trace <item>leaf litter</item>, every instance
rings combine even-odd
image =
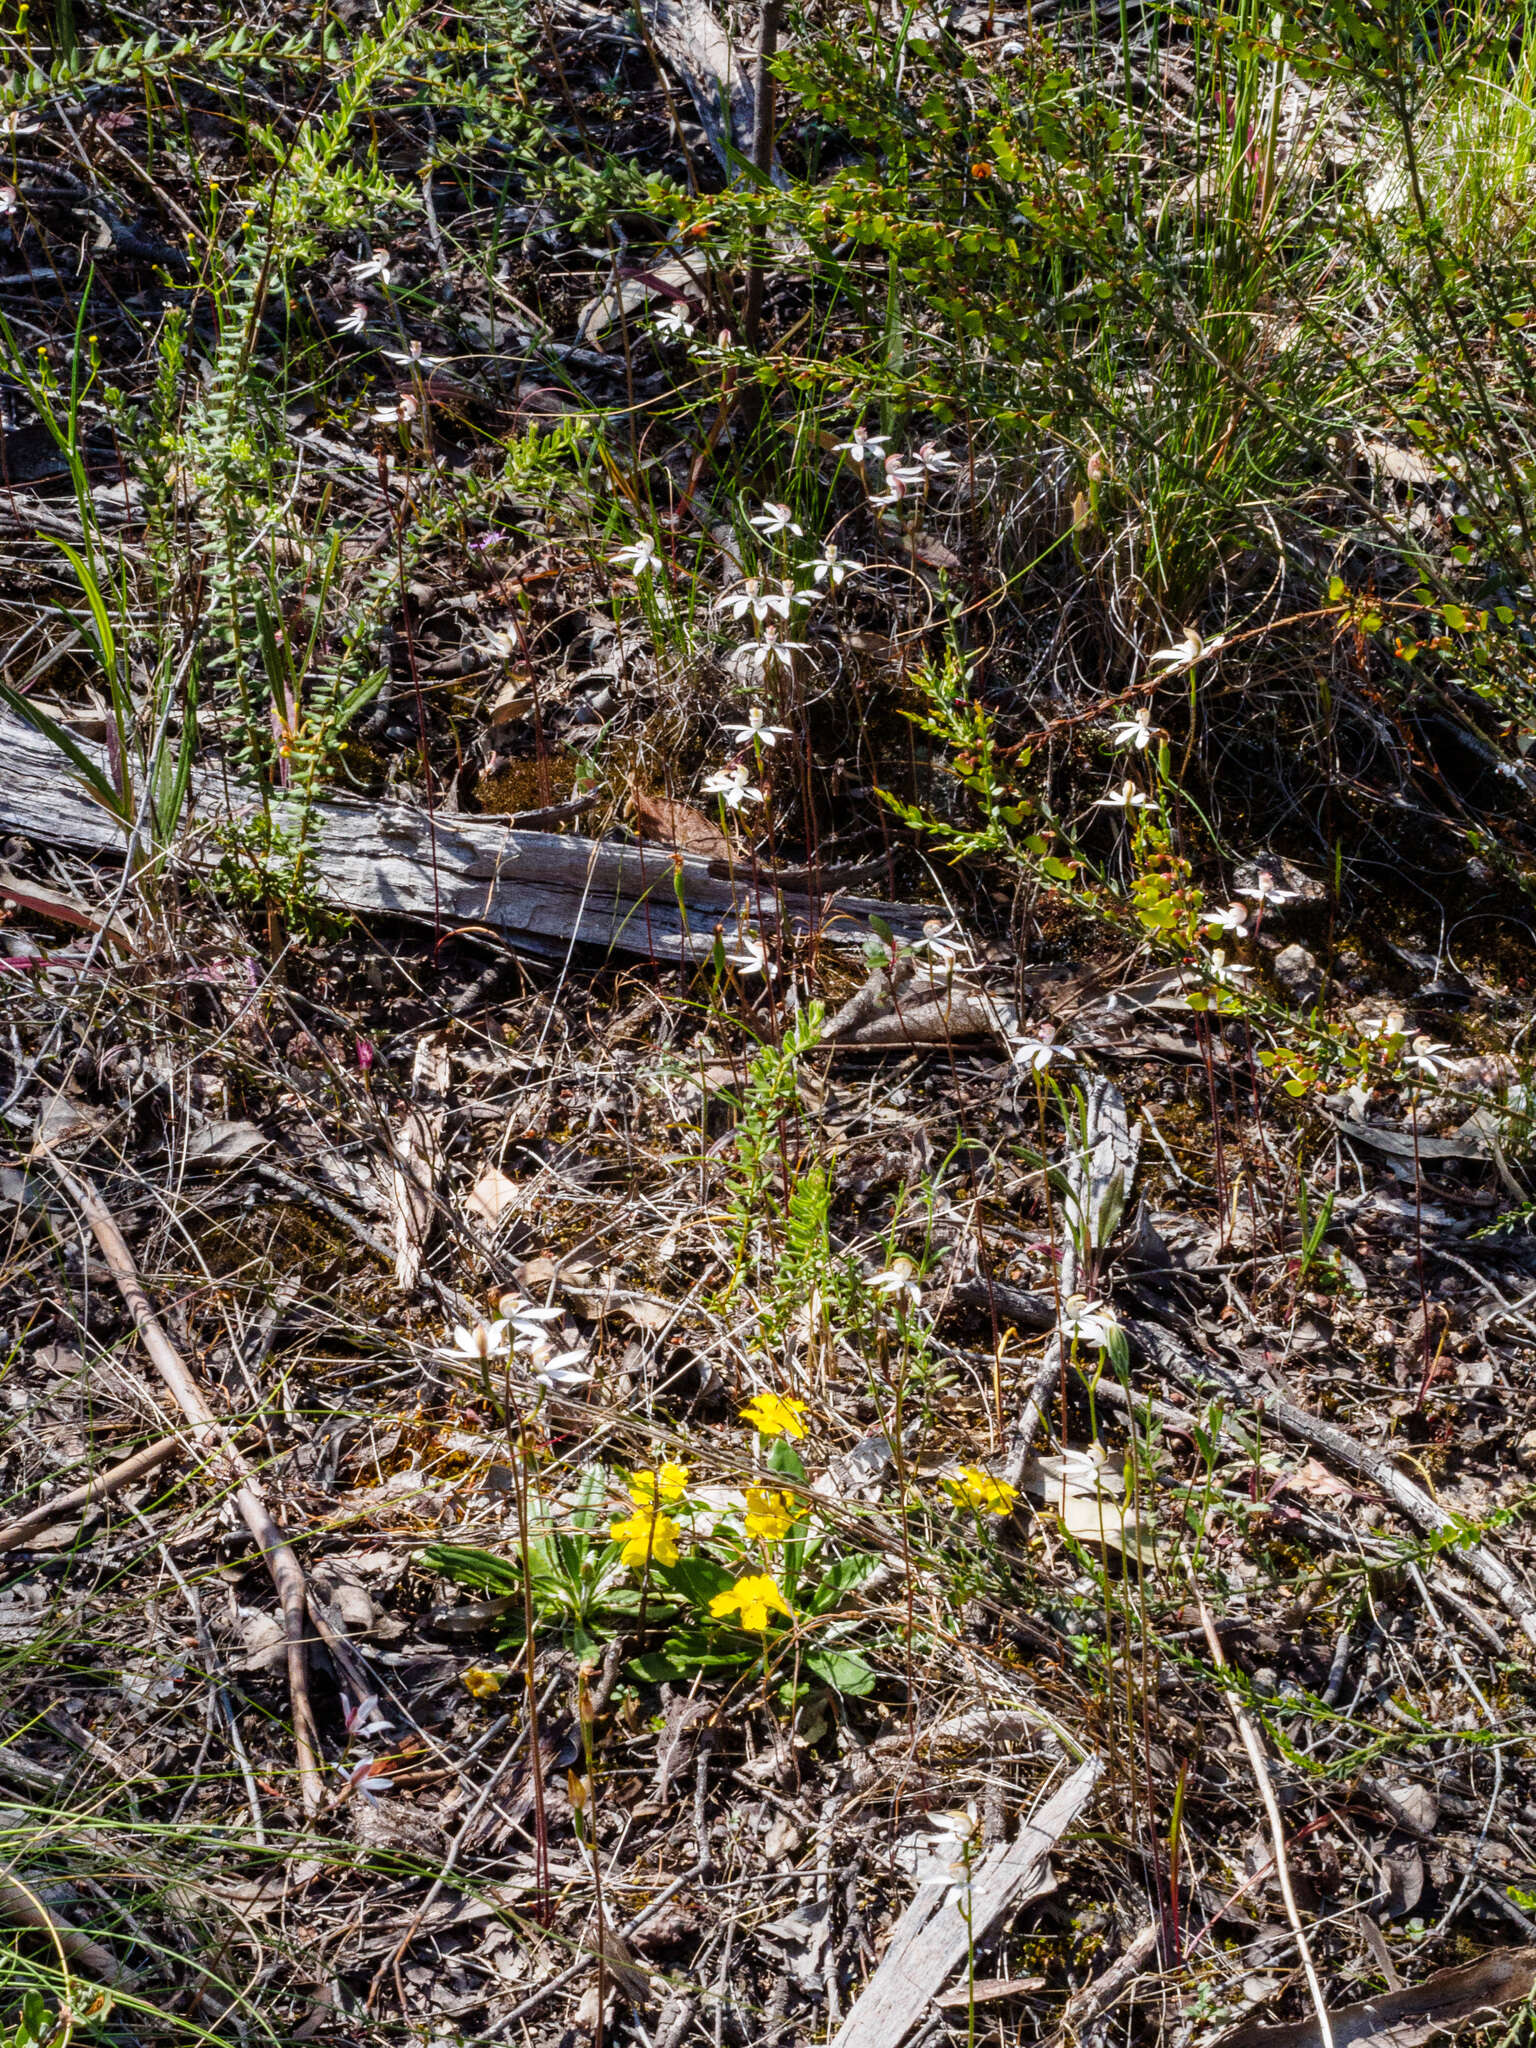
[[[1255,273],[1253,304],[1297,297],[1292,323],[1223,302],[1248,202],[1311,219],[1314,181],[1355,178],[1376,308],[1424,271],[1349,52],[1247,40],[1213,94],[1188,23],[1134,8],[1114,49],[1075,10],[994,10],[789,25],[773,80],[754,11],[557,4],[522,18],[380,16],[147,19],[64,6],[7,88],[18,183],[3,188],[7,597],[0,1314],[7,1362],[0,1711],[7,2019],[21,2044],[166,2035],[783,2043],[1147,2037],[1276,2048],[1505,2030],[1531,1990],[1531,1307],[1527,688],[1501,466],[1432,377],[1330,436],[1285,498],[1253,337],[1322,417],[1302,284]],[[1182,111],[1116,157],[1122,104],[1181,110],[1192,89],[1274,127],[1261,196],[1244,148],[1212,178],[1189,162]],[[1525,310],[1480,302],[1486,356],[1423,341],[1412,352],[1517,391]],[[1151,255],[1070,208],[1135,155]],[[1180,449],[1219,330],[1238,399],[1190,460]],[[1110,390],[1066,326],[1102,308]],[[1023,223],[1069,253],[1020,285]],[[1446,209],[1486,292],[1488,223]],[[1307,74],[1325,55],[1345,85],[1324,119]],[[994,361],[939,353],[946,334],[990,337]],[[1044,395],[1066,361],[1079,432]]]

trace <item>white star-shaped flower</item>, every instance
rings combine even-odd
[[[771,668],[777,668],[787,673],[792,672],[795,654],[810,652],[808,644],[781,639],[776,629],[770,626],[764,629],[763,637],[760,641],[743,643],[750,653],[751,665],[764,677]]]
[[[462,1358],[482,1363],[494,1358],[506,1355],[509,1349],[508,1322],[498,1319],[490,1323],[477,1323],[473,1327],[455,1326],[452,1335],[452,1348],[443,1352],[445,1356]]]
[[[923,1292],[916,1278],[916,1267],[910,1259],[902,1256],[894,1259],[888,1268],[870,1278],[867,1284],[872,1292],[911,1307],[920,1306]]]
[[[833,589],[839,589],[850,574],[862,572],[864,566],[861,562],[841,557],[834,542],[827,542],[823,554],[812,566],[813,579],[818,584],[829,583]]]
[[[758,934],[748,931],[738,935],[736,950],[726,956],[729,963],[741,973],[771,980],[776,977],[778,970],[776,963],[770,959],[765,945]]]
[[[667,306],[656,315],[654,322],[655,331],[663,338],[670,341],[685,339],[696,331],[685,306],[674,303]]]
[[[1094,807],[1107,807],[1129,811],[1148,807],[1149,798],[1128,778],[1118,787],[1096,801]]]
[[[757,804],[763,800],[763,791],[752,784],[748,770],[739,764],[716,772],[703,783],[702,790],[705,795],[717,796],[731,812],[739,811],[744,804]]]
[[[934,477],[955,473],[959,466],[955,459],[942,445],[932,441],[922,443],[915,453],[913,461],[926,475]]]
[[[1238,935],[1245,933],[1249,918],[1249,912],[1245,904],[1231,903],[1225,909],[1206,913],[1201,922],[1208,928]]]
[[[740,590],[723,600],[724,607],[737,622],[749,614],[761,625],[773,613],[786,622],[790,615],[792,599],[788,594],[766,592],[759,578],[751,577],[746,579]]]
[[[1404,1055],[1404,1064],[1432,1079],[1439,1079],[1444,1058],[1452,1052],[1449,1045],[1434,1042],[1426,1036],[1420,1035],[1414,1037]]]
[[[1008,1039],[1009,1058],[1013,1064],[1035,1073],[1041,1073],[1062,1056],[1062,1049],[1045,1040],[1019,1036]]]
[[[863,468],[872,461],[878,462],[882,458],[890,437],[869,435],[861,425],[854,428],[848,441],[837,445],[834,452],[847,455],[851,461]]]
[[[794,518],[788,505],[771,501],[767,501],[762,512],[749,522],[765,538],[776,538],[786,534],[796,537],[803,537],[804,529]]]
[[[1091,1302],[1083,1294],[1071,1294],[1062,1303],[1058,1332],[1066,1338],[1101,1345],[1123,1327],[1110,1305],[1102,1302]]]
[[[745,724],[726,728],[736,745],[760,744],[771,748],[776,745],[778,738],[788,736],[790,728],[766,723],[761,706],[752,705]]]
[[[624,569],[636,579],[652,572],[659,566],[661,559],[654,540],[649,536],[644,536],[624,547],[608,558],[611,565]]]
[[[1150,709],[1143,708],[1129,718],[1116,723],[1111,727],[1109,736],[1118,748],[1145,751],[1150,745],[1154,736]]]

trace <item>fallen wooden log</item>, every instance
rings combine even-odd
[[[705,960],[719,931],[730,947],[749,931],[818,934],[823,943],[862,948],[875,934],[877,917],[900,939],[916,940],[927,912],[921,906],[785,888],[745,864],[722,877],[704,857],[547,832],[522,830],[479,817],[428,812],[397,802],[367,802],[328,796],[312,805],[304,841],[303,877],[326,902],[345,913],[429,920],[442,929],[480,925],[545,955],[573,942],[656,960]],[[95,855],[122,855],[124,838],[117,822],[91,798],[55,746],[16,715],[0,709],[0,743],[7,769],[0,781],[0,830]],[[194,773],[176,859],[207,873],[228,857],[218,830],[251,819],[257,806],[251,792],[206,763]],[[296,803],[273,803],[275,836],[296,845],[304,822]],[[81,750],[107,770],[106,750],[81,740]]]
[[[923,1884],[891,1934],[880,1963],[834,2039],[833,2048],[897,2048],[928,2016],[930,2005],[960,1967],[1000,1925],[1006,1915],[1051,1888],[1049,1858],[1063,1834],[1078,1819],[1100,1776],[1102,1764],[1090,1755],[1024,1825],[1014,1843],[998,1845],[979,1858],[967,1877],[963,1870]]]

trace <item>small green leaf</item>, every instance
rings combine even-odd
[[[877,1674],[863,1659],[854,1653],[835,1649],[818,1649],[805,1652],[804,1665],[836,1692],[862,1698],[873,1690],[877,1682]]]

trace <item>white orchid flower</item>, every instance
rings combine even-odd
[[[1234,986],[1239,978],[1251,975],[1252,968],[1236,961],[1229,961],[1223,949],[1215,948],[1205,964],[1205,971],[1211,981],[1223,986]]]
[[[884,469],[888,487],[914,488],[926,483],[929,471],[919,462],[913,462],[899,452],[894,452],[885,458]]]
[[[1358,1027],[1362,1038],[1385,1041],[1401,1036],[1404,1030],[1404,1017],[1400,1011],[1392,1010],[1381,1018],[1363,1020]]]
[[[636,541],[624,547],[608,558],[611,565],[624,569],[636,579],[655,570],[659,565],[661,559],[653,539],[649,536],[643,536]]]
[[[738,765],[714,773],[701,785],[704,795],[718,796],[729,810],[736,813],[745,804],[757,804],[763,800],[763,791],[751,783],[749,773],[744,766]]]
[[[452,1334],[452,1350],[443,1354],[483,1363],[493,1358],[505,1355],[508,1350],[508,1322],[498,1319],[490,1323],[477,1323],[472,1327],[456,1326]]]
[[[924,926],[923,936],[912,942],[909,949],[913,954],[926,955],[947,966],[968,949],[963,936],[954,922],[943,923],[933,920]]]
[[[743,643],[750,652],[751,666],[765,678],[770,669],[777,668],[787,673],[793,672],[795,654],[810,653],[808,644],[780,638],[776,629],[771,626],[765,628],[761,641]]]
[[[777,977],[778,966],[769,956],[765,944],[756,933],[745,931],[738,935],[737,950],[726,955],[727,961],[740,973],[757,976],[769,981]]]
[[[1145,751],[1151,744],[1154,734],[1150,709],[1144,707],[1129,718],[1116,723],[1111,727],[1109,736],[1115,745],[1122,749],[1133,749],[1138,752]]]
[[[420,343],[412,340],[407,351],[388,349],[382,351],[387,359],[407,367],[424,371],[430,371],[442,368],[448,359],[423,354]]]
[[[1056,1061],[1064,1056],[1063,1049],[1046,1040],[1017,1036],[1007,1040],[1010,1061],[1015,1065],[1035,1073],[1043,1073]]]
[[[816,584],[828,583],[834,590],[840,588],[850,574],[862,572],[864,566],[861,562],[841,557],[834,542],[826,542],[823,556],[812,565],[812,574]]]
[[[1441,1075],[1444,1058],[1452,1053],[1449,1045],[1435,1042],[1422,1034],[1414,1037],[1404,1055],[1403,1063],[1431,1079],[1438,1079]]]
[[[583,1349],[573,1349],[532,1364],[529,1376],[547,1392],[559,1395],[568,1393],[591,1381],[594,1375]]]
[[[1225,635],[1219,635],[1207,644],[1197,629],[1189,626],[1181,640],[1153,655],[1149,663],[1151,668],[1187,668],[1214,653],[1224,644]]]
[[[849,441],[836,445],[834,452],[847,455],[851,461],[863,468],[871,461],[880,461],[891,437],[869,435],[861,424],[853,429]]]
[[[1223,910],[1210,912],[1204,915],[1202,922],[1206,927],[1240,936],[1247,930],[1249,912],[1246,905],[1232,902]]]
[[[779,738],[788,736],[790,728],[767,723],[760,705],[752,705],[745,724],[727,728],[729,735],[738,746],[759,743],[770,748],[776,745]]]
[[[759,625],[773,613],[783,620],[789,620],[792,599],[786,594],[765,592],[759,578],[752,577],[746,579],[740,591],[723,600],[724,607],[738,622],[749,613]]]
[[[688,338],[696,331],[684,305],[674,303],[668,305],[656,315],[654,322],[655,331],[663,338],[670,341]]]
[[[1265,870],[1259,869],[1257,884],[1238,888],[1236,893],[1262,905],[1283,905],[1297,900],[1297,892],[1286,889],[1278,883]]]
[[[917,449],[913,458],[914,464],[922,469],[927,475],[935,477],[956,473],[959,466],[954,457],[939,443],[929,441],[924,443]]]
[[[870,1278],[867,1283],[872,1292],[912,1307],[920,1306],[923,1291],[916,1278],[916,1267],[911,1260],[903,1256],[897,1256],[888,1268]]]
[[[1149,798],[1128,778],[1118,787],[1096,801],[1094,808],[1106,807],[1129,811],[1148,807]]]
[[[1062,1302],[1058,1333],[1068,1339],[1103,1345],[1124,1327],[1108,1303],[1091,1302],[1083,1294],[1071,1294]]]
[[[388,255],[357,262],[349,266],[353,282],[359,285],[374,280],[382,287],[387,289],[393,280]]]
[[[788,505],[771,501],[767,501],[761,514],[753,517],[749,524],[766,538],[776,538],[786,534],[796,537],[803,537],[804,529],[794,518]]]
[[[337,332],[352,335],[357,335],[363,332],[368,318],[368,309],[362,302],[354,302],[347,315],[337,321]]]

